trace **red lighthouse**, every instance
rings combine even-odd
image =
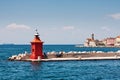
[[[43,56],[43,51],[42,53],[43,47],[43,42],[40,40],[39,35],[36,29],[36,33],[34,38],[31,43],[31,52],[30,59],[36,59],[41,58],[42,60]]]

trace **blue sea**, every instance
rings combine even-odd
[[[26,51],[29,53],[30,53],[30,45],[0,45],[0,80],[120,80],[120,60],[104,60],[86,61],[67,61],[49,62],[32,62],[14,61],[9,61],[7,60],[8,58],[9,57],[16,54],[23,53]],[[102,51],[106,52],[111,51],[115,52],[119,50],[120,50],[120,48],[78,48],[74,46],[76,45],[44,45],[44,52],[48,52],[57,51],[55,52],[63,51],[67,52],[72,51]]]

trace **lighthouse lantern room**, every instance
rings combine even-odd
[[[36,29],[36,33],[34,38],[31,43],[31,52],[30,59],[37,59],[41,58],[42,60],[43,56],[43,43],[40,39],[39,36],[39,34]]]

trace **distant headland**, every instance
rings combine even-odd
[[[16,45],[13,43],[3,43],[1,44],[0,45]]]
[[[87,38],[85,42],[83,47],[120,47],[120,36],[115,37],[111,37],[103,39],[104,40],[99,40],[94,38],[94,34],[91,34],[91,38]]]

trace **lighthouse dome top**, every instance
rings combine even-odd
[[[35,32],[36,30],[35,36],[31,43],[44,43],[40,40],[39,36],[39,34],[36,28]]]

